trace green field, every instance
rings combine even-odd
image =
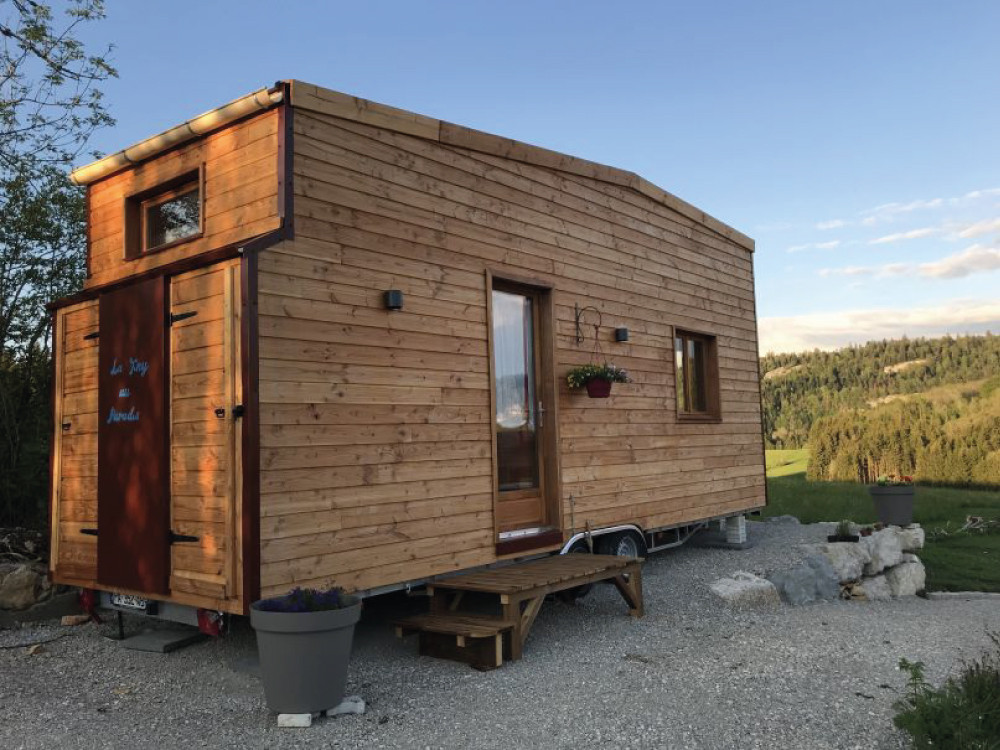
[[[805,479],[808,450],[767,451],[768,506],[761,515],[767,517],[787,514],[796,516],[803,523],[848,519],[860,523],[873,523],[876,519],[872,502],[864,485],[844,482],[810,482]],[[929,590],[975,590],[1000,592],[1000,533],[986,534],[963,534],[929,542],[920,555],[927,568]],[[1000,491],[970,490],[919,486],[917,490],[914,519],[929,531],[942,527],[958,528],[971,515],[995,519],[1000,517]]]

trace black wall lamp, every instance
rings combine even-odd
[[[391,310],[401,310],[403,307],[403,292],[400,290],[387,290],[384,294],[384,304],[386,309]]]
[[[614,336],[616,342],[625,342],[629,341],[629,329],[626,327],[619,327],[614,329]]]

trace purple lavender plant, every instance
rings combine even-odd
[[[325,590],[297,587],[285,595],[262,600],[257,604],[257,608],[262,611],[279,612],[313,612],[339,609],[347,606],[342,589],[335,587]]]

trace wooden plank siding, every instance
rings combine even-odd
[[[89,186],[89,275],[85,288],[107,284],[194,255],[245,240],[278,228],[281,222],[278,207],[278,146],[280,138],[278,110],[270,110],[242,121],[129,169],[98,181]],[[125,200],[131,194],[153,188],[164,181],[204,166],[203,234],[189,241],[133,259],[125,258]]]
[[[60,583],[97,580],[97,537],[82,533],[82,529],[97,529],[97,395],[98,339],[85,337],[98,331],[98,304],[96,299],[57,310],[53,337],[56,359],[55,410],[53,452],[52,547],[51,552],[53,580]]]
[[[691,521],[764,505],[752,260],[741,234],[724,232],[687,205],[658,199],[655,187],[575,163],[527,159],[512,145],[500,151],[492,137],[413,117],[296,83],[293,168],[295,237],[259,255],[262,594],[278,594],[295,585],[336,584],[364,590],[495,561],[486,275],[540,278],[554,288],[563,532],[627,521],[650,527]],[[680,424],[676,417],[673,360],[674,326],[717,336],[722,420],[714,424]],[[565,387],[565,371],[594,357],[593,327],[582,345],[575,340],[574,304],[601,309],[603,357],[629,369],[635,383],[616,386],[610,399],[592,400]],[[400,312],[385,311],[381,295],[388,289],[402,289],[406,303]],[[630,329],[630,342],[614,343],[612,330],[619,325]]]

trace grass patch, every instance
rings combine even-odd
[[[766,472],[768,477],[776,477],[787,476],[806,472],[809,454],[808,449],[787,449],[785,450],[769,450],[765,451],[766,465]]]
[[[768,459],[768,504],[761,516],[794,515],[803,523],[848,519],[867,524],[877,521],[866,485],[847,482],[810,482],[805,479],[804,468],[805,458],[783,455]],[[928,590],[977,591],[1000,592],[1000,534],[971,532],[928,541],[920,556],[926,566]],[[916,494],[914,520],[929,532],[938,528],[960,528],[969,515],[1000,519],[1000,492],[919,486]],[[771,470],[782,472],[800,460],[802,468],[799,472],[775,474]],[[808,453],[804,451],[772,451],[779,454]]]

